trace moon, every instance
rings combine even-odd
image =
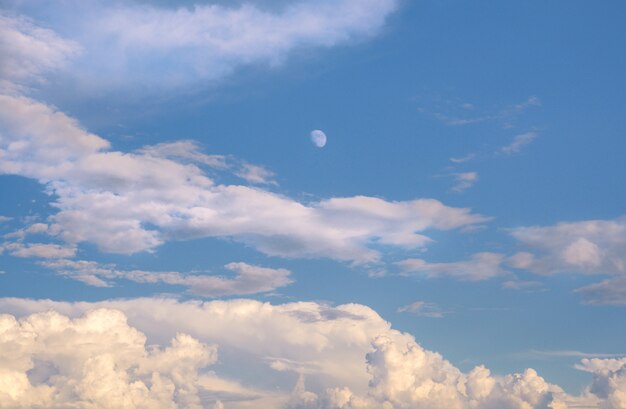
[[[310,134],[311,140],[314,145],[319,148],[323,148],[326,144],[327,140],[327,136],[326,135],[323,131],[319,130],[312,130]]]

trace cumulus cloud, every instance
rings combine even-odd
[[[88,311],[83,317],[72,319],[52,311],[34,314],[19,320],[10,315],[0,315],[0,404],[0,408],[66,407],[131,408],[201,408],[198,384],[199,370],[215,362],[217,355],[216,347],[203,344],[188,335],[177,334],[167,348],[147,347],[145,336],[138,330],[128,325],[125,315],[119,311],[104,309]]]
[[[36,5],[45,12],[39,13],[46,25],[60,29],[71,38],[79,42],[84,51],[69,69],[70,75],[78,79],[82,86],[106,88],[124,86],[147,85],[159,87],[185,86],[198,81],[210,81],[219,79],[241,66],[256,64],[275,66],[281,64],[293,50],[304,47],[331,47],[371,37],[380,31],[388,15],[397,8],[397,0],[356,0],[322,1],[301,0],[272,8],[261,8],[253,2],[225,6],[220,4],[195,4],[189,7],[164,7],[147,2],[97,1],[87,3],[72,1],[48,7],[44,4]],[[58,57],[54,54],[62,46],[52,47],[58,40],[52,33],[29,29],[36,39],[44,37],[38,48],[12,42],[20,53],[32,48],[32,54],[40,54],[46,57],[42,64],[57,64]],[[5,64],[5,70],[16,71],[18,66],[10,58]],[[11,1],[12,8],[28,10],[22,2]],[[14,24],[26,25],[18,19]]]
[[[599,406],[600,409],[622,409],[626,408],[626,358],[618,359],[595,359],[583,359],[577,368],[593,374],[593,382],[589,388],[589,391],[600,399]]]
[[[502,268],[501,264],[504,259],[504,255],[496,253],[482,252],[473,254],[469,260],[456,262],[442,263],[430,263],[422,259],[407,259],[396,263],[400,268],[403,274],[421,276],[428,278],[450,277],[468,281],[481,281],[501,276],[506,276],[512,274]]]
[[[377,314],[366,306],[352,304],[332,307],[317,303],[295,303],[276,305],[249,300],[200,302],[194,301],[181,302],[168,299],[113,300],[96,303],[74,303],[17,299],[0,299],[0,310],[12,313],[0,318],[0,358],[3,362],[0,378],[0,394],[11,407],[27,407],[35,401],[46,407],[64,407],[69,403],[92,399],[103,408],[176,407],[223,406],[230,409],[258,408],[373,409],[564,409],[568,408],[623,409],[620,402],[623,363],[613,360],[583,360],[580,368],[598,375],[586,394],[578,397],[570,396],[557,386],[548,383],[531,368],[516,374],[497,376],[481,365],[465,374],[436,352],[424,349],[409,335],[394,330]],[[308,363],[307,370],[286,377],[284,371],[271,365],[276,359]],[[220,349],[220,366],[209,372],[204,368],[216,361],[216,348]],[[172,337],[171,347],[146,347],[147,342],[166,345]],[[107,386],[116,392],[105,401]]]
[[[267,254],[288,257],[326,257],[358,263],[375,262],[380,254],[370,246],[377,243],[409,248],[423,247],[431,240],[418,232],[433,228],[447,230],[482,222],[488,219],[475,214],[468,209],[449,207],[434,199],[393,202],[377,198],[360,196],[330,199],[304,204],[279,194],[248,186],[216,184],[195,162],[214,163],[215,158],[195,151],[192,144],[172,145],[159,145],[128,153],[110,150],[108,141],[84,130],[71,118],[49,106],[25,97],[0,96],[0,153],[3,157],[0,172],[35,178],[56,196],[52,203],[59,211],[48,219],[55,234],[70,245],[85,242],[93,242],[103,251],[128,254],[153,249],[166,241],[202,237],[224,237],[248,244]]]
[[[605,281],[587,286],[579,290],[591,303],[626,304],[626,221],[623,217],[613,220],[592,220],[576,222],[565,222],[550,226],[536,226],[515,228],[509,232],[529,251],[522,251],[514,255],[507,261],[511,266],[528,270],[534,273],[546,275],[561,273],[572,273],[610,276]]]
[[[162,283],[186,287],[189,293],[207,297],[215,297],[233,295],[245,295],[272,291],[292,283],[290,270],[261,267],[240,262],[227,264],[224,268],[236,274],[233,278],[204,274],[183,274],[179,272],[168,272],[133,270],[120,270],[114,265],[105,265],[92,261],[63,259],[59,260],[41,262],[40,264],[56,271],[61,274],[89,285],[101,287],[107,287],[112,286],[114,281],[121,280],[129,280],[137,283],[148,284]]]

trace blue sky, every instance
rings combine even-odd
[[[626,408],[626,5],[614,0],[597,5],[585,1],[528,2],[341,0],[243,2],[90,1],[50,4],[40,1],[4,1],[0,10],[0,311],[23,320],[15,332],[50,309],[68,317],[75,334],[83,334],[82,325],[115,322],[120,333],[146,333],[148,345],[161,345],[163,355],[182,346],[198,349],[194,375],[169,398],[173,407],[368,408]],[[68,389],[73,372],[66,368],[85,365],[97,352],[85,351],[84,359],[71,364],[63,353],[44,358],[35,345],[23,346],[24,362],[10,378],[48,407],[63,404],[68,395],[74,402],[96,402],[98,393]],[[179,370],[160,365],[167,360],[153,351],[149,366],[164,379]],[[153,407],[165,407],[154,381],[144,379]],[[25,395],[12,394],[14,407],[36,407]],[[321,345],[303,346],[293,335],[276,330],[283,327]],[[309,133],[321,129],[328,143],[317,148]],[[179,331],[195,337],[164,348]],[[330,364],[337,359],[351,369],[351,378]],[[427,354],[429,364],[412,364],[412,354]],[[441,387],[423,396],[417,392],[433,382]],[[87,311],[104,306],[108,320]],[[41,392],[39,383],[66,394]],[[396,352],[408,367],[393,366]],[[54,370],[36,367],[49,359]],[[68,345],[82,340],[66,334]]]

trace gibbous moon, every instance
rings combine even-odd
[[[322,148],[326,145],[327,139],[326,135],[323,131],[319,130],[312,130],[310,134],[311,140],[315,146],[319,148]]]

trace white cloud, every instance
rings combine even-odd
[[[464,172],[462,173],[456,173],[452,175],[455,179],[455,184],[452,188],[452,191],[460,193],[469,188],[473,186],[478,180],[478,172]]]
[[[398,308],[397,312],[404,312],[411,313],[416,315],[421,316],[432,318],[441,318],[447,313],[441,310],[441,308],[435,304],[423,301],[417,301],[410,304]]]
[[[143,147],[137,152],[147,156],[158,158],[180,160],[185,160],[204,165],[218,169],[226,169],[230,166],[227,161],[227,158],[223,155],[210,155],[202,153],[200,148],[195,141],[187,140],[181,140],[173,142],[163,143]]]
[[[189,293],[202,296],[213,297],[232,295],[245,295],[272,291],[292,283],[290,276],[291,272],[285,269],[276,269],[256,266],[245,263],[229,263],[224,267],[236,274],[233,278],[204,274],[184,274],[177,272],[168,272],[133,270],[126,271],[118,269],[113,265],[104,265],[90,261],[65,259],[42,262],[40,264],[56,271],[61,274],[93,286],[107,287],[112,285],[112,281],[116,281],[121,279],[146,284],[162,283],[187,287]]]
[[[468,281],[481,281],[497,277],[510,275],[510,273],[502,268],[501,265],[504,258],[503,254],[484,252],[474,254],[466,261],[443,263],[430,263],[422,259],[408,259],[395,263],[401,268],[402,274],[422,276],[428,278],[450,277]]]
[[[20,408],[43,407],[52,408],[75,407],[122,408],[202,408],[197,383],[199,370],[215,362],[217,351],[214,346],[208,346],[187,335],[179,334],[174,337],[169,348],[146,347],[146,338],[142,333],[127,324],[126,317],[119,311],[103,309],[88,311],[83,317],[72,319],[54,312],[45,312],[31,315],[19,321],[10,315],[0,315],[0,408]]]
[[[476,155],[472,153],[471,153],[461,157],[450,157],[449,160],[454,163],[464,163],[470,161],[476,157]]]
[[[9,221],[13,219],[10,217],[0,215],[0,223],[8,222]]]
[[[620,359],[583,359],[581,363],[577,368],[594,374],[593,384],[589,387],[589,391],[601,400],[599,407],[602,409],[622,409],[626,408],[626,358]]]
[[[619,305],[626,306],[626,277],[618,277],[604,280],[600,282],[592,284],[580,288],[575,291],[584,296],[587,303],[592,304],[598,304]]]
[[[274,173],[265,168],[261,166],[247,163],[243,163],[240,168],[240,169],[235,172],[235,174],[250,183],[255,184],[263,184],[278,185],[273,179]]]
[[[48,106],[24,97],[1,96],[0,101],[0,152],[3,156],[0,172],[15,174],[37,179],[56,195],[53,205],[60,210],[50,217],[51,229],[70,245],[86,241],[94,243],[104,252],[131,253],[153,249],[165,241],[208,236],[230,238],[250,245],[267,254],[288,257],[326,257],[360,263],[373,262],[379,260],[379,253],[370,247],[376,243],[408,248],[419,248],[431,240],[418,232],[431,228],[447,230],[482,222],[488,219],[474,214],[468,209],[448,207],[433,199],[392,202],[377,198],[361,196],[323,200],[315,203],[303,204],[281,195],[257,188],[234,185],[218,185],[192,162],[213,162],[213,157],[194,151],[192,144],[156,146],[130,153],[109,150],[107,141],[80,128],[74,120]]]
[[[157,88],[188,85],[198,81],[209,81],[219,79],[241,66],[257,64],[272,66],[280,65],[294,49],[308,47],[331,47],[371,37],[380,31],[388,15],[397,8],[397,0],[355,0],[323,1],[301,0],[271,10],[259,8],[252,1],[239,5],[195,4],[191,7],[166,8],[146,3],[96,1],[87,3],[73,1],[51,5],[47,12],[40,13],[48,26],[56,27],[80,43],[84,51],[69,69],[81,86],[98,87],[100,91],[121,86],[149,85]],[[44,10],[49,7],[44,4],[37,5]],[[14,2],[15,7],[19,10],[21,4]],[[49,42],[44,42],[44,46],[50,47]]]
[[[461,101],[457,99],[445,99],[436,104],[434,109],[418,108],[418,112],[428,115],[442,123],[449,126],[461,126],[491,122],[501,122],[504,128],[509,128],[513,127],[513,123],[516,119],[530,108],[541,105],[541,101],[536,96],[530,96],[526,100],[519,103],[490,110],[480,110],[472,104]]]
[[[262,408],[369,409],[562,409],[570,408],[619,409],[623,364],[613,360],[583,361],[581,366],[600,377],[585,395],[578,397],[566,395],[558,386],[549,384],[532,369],[500,377],[481,365],[465,374],[438,354],[423,348],[409,335],[394,330],[372,310],[364,306],[352,304],[334,307],[304,302],[276,305],[249,300],[201,302],[194,301],[180,302],[169,299],[112,300],[95,303],[74,303],[17,299],[0,299],[0,310],[27,317],[18,322],[10,314],[0,317],[0,395],[5,397],[0,403],[11,402],[10,407],[30,407],[35,399],[45,407],[66,407],[68,403],[91,399],[103,408],[176,407],[219,406],[218,399],[228,409]],[[306,365],[307,387],[302,373],[291,376],[271,366],[277,359]],[[220,352],[220,365],[210,372],[202,369],[216,361],[216,347]],[[173,337],[172,347],[146,347],[146,342],[164,345]],[[111,395],[101,394],[108,387],[116,392]],[[136,402],[149,402],[142,407],[130,398],[141,397]]]
[[[49,71],[60,68],[67,64],[69,58],[77,54],[79,46],[74,42],[63,39],[51,30],[36,26],[32,21],[24,17],[14,17],[4,14],[0,11],[0,90],[10,89],[17,84],[35,80],[39,82],[43,81],[43,75]]]
[[[13,243],[4,243],[1,247],[13,256],[23,258],[46,258],[50,259],[72,257],[76,254],[76,247],[72,246],[64,246],[56,244],[44,243],[29,243],[25,244],[18,242]]]
[[[509,155],[520,152],[526,145],[530,144],[533,140],[537,138],[538,134],[535,132],[528,132],[526,133],[520,134],[514,137],[513,141],[508,145],[501,148],[501,152],[505,153],[505,154]]]
[[[528,250],[517,253],[507,261],[512,267],[526,269],[537,274],[573,273],[610,276],[605,281],[587,286],[578,290],[592,303],[626,304],[626,219],[620,218],[613,220],[592,220],[576,222],[565,222],[550,226],[519,227],[511,230],[511,234]]]

